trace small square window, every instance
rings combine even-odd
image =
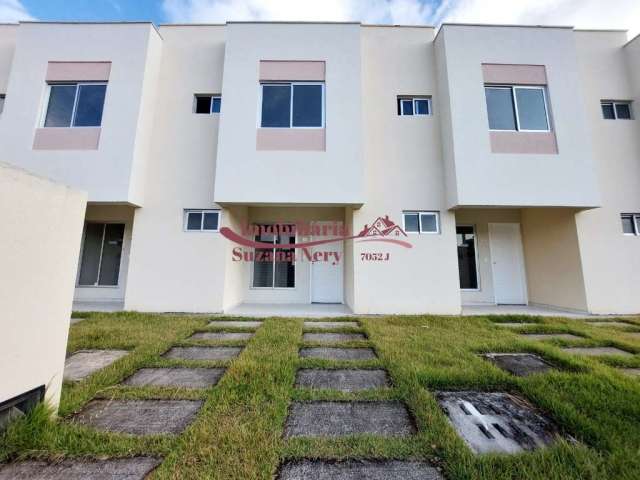
[[[602,103],[601,106],[603,117],[605,119],[616,119],[615,114],[614,107],[612,103]]]
[[[202,212],[189,212],[187,219],[187,230],[201,230],[202,226]]]
[[[414,212],[403,212],[404,231],[407,233],[424,233],[428,234],[439,233],[439,216],[438,212],[423,212],[418,211]]]
[[[221,97],[218,95],[203,95],[197,94],[195,96],[194,113],[199,114],[206,114],[219,113],[221,108]]]
[[[627,103],[616,103],[615,106],[616,113],[616,117],[619,119],[631,119],[631,114],[630,105]]]
[[[419,217],[418,213],[403,213],[404,225],[404,231],[408,233],[419,233]]]
[[[184,229],[187,231],[201,231],[216,232],[219,230],[220,218],[220,210],[197,210],[189,209],[185,210]]]
[[[212,98],[212,105],[211,112],[214,113],[220,113],[221,109],[221,97],[217,96],[213,97]]]
[[[421,233],[438,233],[438,221],[437,214],[433,212],[427,213],[420,213],[420,229]]]
[[[214,230],[212,231],[218,230],[219,212],[204,212],[203,225],[203,230]]]
[[[640,233],[638,230],[638,224],[640,221],[640,214],[636,215],[630,214],[623,214],[621,216],[623,233],[627,235],[639,235]]]
[[[403,115],[408,116],[413,115],[413,101],[410,99],[404,99],[406,100],[401,100],[401,115]]]
[[[413,97],[399,96],[397,99],[397,108],[399,116],[426,116],[431,114],[431,101],[429,97]]]
[[[428,99],[415,99],[414,102],[414,110],[416,115],[429,115],[429,103]]]

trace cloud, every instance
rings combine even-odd
[[[617,0],[614,4],[600,0],[359,0],[163,0],[163,9],[168,21],[190,23],[223,23],[230,20],[332,21],[360,21],[365,23],[412,24],[438,25],[443,22],[502,23],[560,25],[571,25],[581,28],[618,28],[629,29],[631,34],[640,32],[640,0]]]
[[[35,20],[28,12],[20,0],[0,0],[0,23],[15,23],[22,20]]]

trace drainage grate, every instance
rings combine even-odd
[[[523,399],[506,393],[496,392],[482,392],[465,391],[461,392],[438,392],[436,396],[441,407],[445,412],[458,433],[475,453],[513,453],[532,450],[549,445],[559,436],[559,430],[550,420],[544,417]]]

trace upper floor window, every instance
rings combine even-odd
[[[216,232],[219,230],[220,216],[220,211],[211,209],[202,209],[198,210],[194,209],[186,209],[184,215],[184,231],[207,231]]]
[[[439,233],[439,213],[434,211],[405,211],[403,214],[403,228],[406,233],[420,233],[435,234]]]
[[[324,94],[324,84],[315,82],[295,82],[291,83],[261,83],[261,109],[260,126],[271,128],[323,128],[325,119]]]
[[[213,95],[195,94],[194,113],[199,114],[207,114],[220,113],[221,107],[221,95]]]
[[[622,214],[621,216],[623,231],[624,235],[640,235],[640,213],[636,214]]]
[[[44,120],[44,127],[96,127],[101,126],[107,83],[75,83],[73,84],[53,84],[49,85],[47,108]]]
[[[628,120],[632,119],[631,102],[627,101],[601,101],[601,108],[604,119],[623,119]]]
[[[550,131],[550,127],[545,87],[521,86],[490,86],[485,86],[485,92],[489,122],[489,128],[493,130],[514,131],[539,131],[546,132]]]
[[[3,111],[5,100],[5,95],[0,95],[0,115]]]
[[[406,97],[400,96],[397,100],[398,115],[402,116],[431,115],[432,111],[431,104],[431,98],[427,97]]]

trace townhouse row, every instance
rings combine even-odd
[[[244,304],[342,304],[354,313],[460,313],[462,305],[539,305],[591,313],[640,313],[640,130],[637,119],[640,96],[640,38],[629,41],[625,31],[582,31],[567,27],[492,26],[445,24],[442,28],[362,25],[358,23],[228,23],[224,25],[155,25],[147,23],[24,23],[0,27],[0,160],[89,192],[75,295],[75,301],[141,311],[223,312]]]

